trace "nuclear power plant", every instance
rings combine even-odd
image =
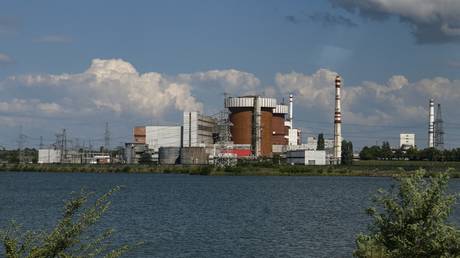
[[[216,115],[208,116],[196,111],[183,111],[182,123],[176,124],[152,125],[145,125],[135,126],[132,131],[132,142],[125,143],[125,159],[127,163],[138,163],[147,160],[163,165],[173,165],[177,164],[190,165],[217,164],[230,165],[241,159],[251,160],[268,159],[275,157],[285,158],[289,164],[310,164],[314,165],[341,164],[341,143],[342,139],[341,126],[341,79],[338,75],[330,86],[335,88],[335,96],[331,96],[335,101],[333,129],[333,139],[324,139],[325,149],[317,150],[317,145],[309,136],[307,143],[302,144],[301,128],[295,128],[294,105],[295,95],[291,93],[288,97],[288,104],[275,98],[260,95],[226,96],[223,100],[223,110]]]
[[[182,163],[182,149],[194,147],[193,151],[201,154],[196,156],[198,160],[194,164],[203,164],[207,160],[216,164],[230,164],[229,160],[246,159],[260,159],[271,158],[277,155],[285,157],[290,164],[311,164],[315,165],[336,164],[341,164],[342,146],[342,134],[341,91],[342,81],[338,74],[331,86],[335,88],[335,96],[331,96],[335,101],[333,128],[334,139],[325,139],[325,150],[317,150],[316,138],[309,136],[306,144],[301,143],[301,129],[294,127],[294,94],[289,94],[289,103],[280,102],[275,98],[258,95],[238,96],[225,96],[223,103],[225,110],[219,113],[218,117],[210,117],[194,112],[184,112],[184,121],[182,125],[170,126],[143,126],[134,128],[133,133],[134,144],[138,144],[142,150],[146,149],[152,151],[152,157],[156,157],[162,165],[172,161]],[[131,153],[132,158],[137,153]]]

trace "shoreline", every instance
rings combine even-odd
[[[350,176],[373,177],[392,177],[411,174],[419,169],[423,169],[427,171],[427,175],[429,175],[447,171],[450,177],[455,178],[460,178],[460,162],[439,162],[417,161],[359,161],[351,165],[310,166],[292,165],[276,165],[266,162],[242,164],[234,167],[217,167],[210,165],[195,166],[173,165],[137,165],[115,164],[102,165],[76,164],[4,164],[0,165],[0,172],[26,172],[83,173],[134,173],[181,174],[215,176]]]

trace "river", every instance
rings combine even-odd
[[[17,173],[1,172],[0,177],[0,226],[5,226],[11,218],[31,229],[49,229],[61,214],[64,201],[69,198],[72,191],[78,192],[83,188],[101,194],[118,185],[124,186],[122,190],[112,197],[112,207],[97,226],[101,228],[115,228],[114,244],[145,242],[128,256],[131,257],[350,257],[354,247],[354,239],[359,232],[365,232],[370,220],[364,210],[371,205],[371,198],[378,188],[390,189],[393,179],[380,177],[289,177],[197,176],[165,174],[27,173]],[[460,193],[460,180],[452,180],[450,187]],[[451,220],[460,225],[460,213],[455,212]]]

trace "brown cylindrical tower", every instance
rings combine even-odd
[[[232,140],[235,144],[250,144],[254,155],[268,157],[272,156],[272,128],[273,110],[276,105],[276,99],[256,96],[246,96],[244,97],[232,97],[225,99],[225,106],[231,112],[230,116]]]
[[[236,144],[252,144],[253,114],[253,108],[245,108],[241,107],[239,108],[229,108],[230,112],[231,112],[230,117],[230,121],[232,124],[230,131],[232,136],[232,141]]]
[[[265,157],[269,157],[272,156],[272,121],[273,117],[272,108],[262,108],[261,113],[261,155]]]

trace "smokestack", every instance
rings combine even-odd
[[[335,103],[334,124],[334,163],[337,164],[341,164],[341,150],[342,144],[341,123],[341,77],[337,74],[335,81]]]
[[[290,94],[289,97],[289,118],[291,130],[293,127],[293,94]]]
[[[434,146],[434,120],[435,122],[434,115],[434,100],[432,99],[430,99],[429,104],[429,117],[428,136],[428,148],[433,148]]]

